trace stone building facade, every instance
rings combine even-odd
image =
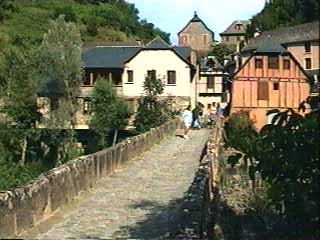
[[[195,11],[194,16],[182,30],[178,33],[179,45],[180,46],[188,46],[190,47],[197,52],[199,56],[206,56],[209,51],[210,51],[211,47],[214,42],[214,32],[208,28],[206,24],[200,19],[196,12]]]
[[[222,43],[228,45],[233,45],[236,47],[240,44],[245,41],[246,30],[248,25],[250,24],[250,21],[240,20],[236,20],[238,21],[234,21],[224,32],[220,33]]]

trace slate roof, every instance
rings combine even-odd
[[[229,35],[238,34],[245,34],[246,32],[247,27],[250,23],[250,21],[248,20],[238,20],[236,21],[235,21],[229,26],[228,27],[224,32],[220,33],[220,35],[227,35],[231,34]],[[244,26],[240,29],[236,29],[236,25],[238,24],[242,24]]]
[[[263,32],[258,37],[254,38],[249,41],[248,45],[243,48],[242,51],[249,51],[256,50],[260,44],[264,41],[264,39],[270,36],[273,40],[279,44],[284,45],[291,43],[297,42],[301,42],[315,40],[319,40],[319,21],[308,23],[293,26],[289,27],[283,27],[275,30]]]
[[[198,22],[202,23],[205,28],[214,35],[214,32],[201,20],[196,11],[194,13],[194,17],[190,20],[180,32],[178,32],[178,35],[184,31],[192,22]]]
[[[89,49],[83,53],[82,58],[85,64],[85,68],[123,68],[124,64],[131,59],[136,55],[142,50],[159,50],[166,49],[174,51],[177,55],[185,61],[189,63],[188,59],[191,53],[191,47],[172,47],[168,44],[161,38],[157,37],[145,46],[102,46]]]
[[[152,49],[166,49],[170,48],[170,45],[166,42],[159,36],[157,36],[157,37],[147,44],[146,47]]]
[[[277,42],[272,39],[271,36],[267,36],[267,37],[263,39],[259,45],[256,51],[256,53],[288,53],[288,51],[282,46]]]
[[[125,62],[130,58],[139,52],[142,48],[143,47],[122,47],[114,46],[112,47],[96,47],[89,50],[85,52],[82,56],[86,68],[122,68]]]

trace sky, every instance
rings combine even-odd
[[[139,15],[141,19],[146,19],[151,22],[164,31],[171,33],[171,40],[173,44],[177,44],[177,34],[188,22],[192,18],[195,10],[198,14],[198,15],[215,34],[216,41],[220,39],[219,33],[223,32],[234,20],[248,20],[255,14],[261,11],[265,3],[265,0],[127,0],[127,1],[136,5],[140,13]]]

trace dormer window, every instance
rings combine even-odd
[[[235,27],[236,30],[241,30],[242,28],[242,24],[236,24]]]

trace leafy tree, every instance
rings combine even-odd
[[[14,4],[12,0],[1,0],[0,3],[0,22],[4,20],[4,19],[10,11],[14,10]]]
[[[229,162],[233,164],[237,163],[241,157],[250,162],[249,174],[252,180],[255,180],[255,172],[260,172],[262,178],[267,184],[267,194],[275,210],[289,226],[290,232],[284,232],[286,239],[290,239],[299,237],[318,238],[320,233],[318,226],[320,205],[318,199],[320,192],[319,183],[320,167],[320,151],[319,147],[320,137],[320,114],[319,110],[315,110],[309,113],[304,116],[290,109],[281,113],[276,109],[269,113],[279,112],[273,119],[273,122],[263,127],[259,133],[253,132],[252,125],[249,121],[241,122],[229,125],[227,132],[228,140],[228,144],[241,152],[229,158]]]
[[[0,89],[3,103],[2,108],[0,112],[6,116],[6,121],[7,129],[16,129],[21,130],[15,132],[16,136],[11,136],[11,138],[18,137],[17,145],[10,146],[10,149],[15,148],[18,144],[21,150],[19,155],[21,156],[20,162],[21,166],[25,164],[28,145],[28,137],[35,131],[36,123],[40,118],[40,114],[38,111],[35,91],[37,84],[34,78],[32,69],[34,69],[34,64],[31,53],[23,53],[16,49],[10,49],[5,55],[4,64],[2,70],[2,77],[3,81]]]
[[[232,46],[221,43],[220,43],[212,46],[211,50],[208,55],[215,56],[220,63],[223,64],[224,62],[225,57],[230,55],[231,54],[235,52],[236,48],[236,46]]]
[[[77,99],[80,93],[80,87],[82,82],[83,63],[81,57],[82,49],[82,42],[78,28],[74,23],[69,23],[65,21],[64,16],[60,16],[57,20],[51,22],[49,32],[45,34],[37,56],[41,89],[40,92],[43,96],[49,97],[51,101],[59,97],[61,106],[53,115],[53,123],[63,128],[66,121],[69,121],[72,128],[74,128],[76,123]]]
[[[92,117],[90,123],[91,128],[99,134],[101,140],[100,147],[105,147],[109,146],[110,142],[110,137],[114,134],[113,145],[116,141],[117,135],[118,130],[122,129],[128,125],[128,120],[131,114],[128,106],[123,99],[120,98],[113,89],[111,83],[105,79],[99,78],[94,88],[93,92],[91,96],[92,108]]]
[[[251,27],[248,28],[248,32],[249,36],[253,36],[255,29],[259,29],[260,31],[264,31],[271,30],[277,28],[281,26],[289,26],[308,22],[317,21],[319,17],[319,0],[273,0],[271,1],[267,1],[262,11],[253,17]]]
[[[147,77],[144,82],[144,96],[140,97],[139,104],[134,124],[139,132],[145,132],[151,129],[160,125],[168,120],[172,116],[172,112],[168,103],[167,99],[160,99],[160,95],[164,92],[164,86],[162,82],[154,76],[151,77]]]

